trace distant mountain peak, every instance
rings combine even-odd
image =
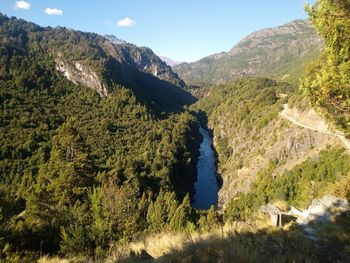
[[[280,26],[261,29],[246,36],[228,52],[223,52],[211,55],[193,63],[176,65],[172,68],[177,74],[189,84],[197,84],[224,83],[245,76],[264,76],[285,81],[296,81],[299,77],[306,63],[316,57],[319,53],[323,46],[323,42],[317,34],[315,30],[308,20],[295,20]],[[288,76],[287,80],[285,76]]]
[[[169,66],[174,66],[182,63],[182,62],[171,60],[173,59],[163,56],[159,56],[159,58]]]
[[[246,43],[254,44],[260,44],[266,42],[265,44],[273,44],[272,41],[275,40],[270,38],[274,38],[279,37],[284,38],[290,37],[291,42],[298,37],[307,33],[310,33],[309,37],[315,35],[314,28],[308,20],[294,20],[278,27],[271,27],[258,30],[252,33],[245,37],[227,53],[231,55],[234,55],[240,52],[242,47],[247,47],[242,51],[247,51],[250,45]]]

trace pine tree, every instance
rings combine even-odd
[[[174,214],[171,218],[169,224],[169,228],[174,231],[179,231],[184,230],[187,225],[187,223],[189,220],[191,206],[190,208],[190,199],[188,193],[183,200],[183,201],[180,206],[178,206]]]
[[[27,221],[34,231],[42,232],[56,239],[60,230],[60,226],[69,224],[76,219],[73,214],[78,214],[72,211],[78,207],[82,210],[78,212],[84,215],[83,210],[87,212],[89,200],[88,199],[88,191],[92,186],[94,181],[93,178],[95,171],[89,149],[85,144],[83,139],[76,128],[75,119],[71,118],[59,128],[58,133],[53,140],[53,144],[48,163],[43,165],[39,171],[39,177],[36,184],[34,193],[28,196],[26,209],[27,215]],[[50,234],[49,231],[56,232]],[[43,229],[52,229],[48,230],[43,231]]]
[[[87,189],[93,185],[94,167],[89,148],[86,145],[82,137],[76,129],[76,122],[74,118],[70,118],[62,125],[53,141],[53,145],[48,164],[43,166],[39,173],[39,177],[38,184],[44,187],[47,192],[50,199],[51,199],[49,203],[53,203],[59,206],[63,206],[72,204],[76,201],[87,197]]]

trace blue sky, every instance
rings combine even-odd
[[[181,0],[64,0],[0,0],[0,11],[9,16],[16,16],[39,24],[43,26],[64,26],[75,29],[103,34],[113,34],[120,38],[137,45],[150,47],[158,55],[166,56],[178,61],[194,61],[211,54],[228,50],[243,37],[261,28],[281,25],[295,19],[302,19],[307,17],[303,9],[304,3],[309,2],[313,4],[314,0]]]

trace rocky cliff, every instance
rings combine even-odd
[[[134,67],[141,71],[145,73],[151,74],[156,77],[162,80],[168,81],[173,84],[183,88],[185,85],[184,81],[178,77],[178,75],[172,71],[171,67],[168,65],[149,48],[145,47],[138,47],[134,45],[127,42],[121,40],[111,35],[107,35],[106,38],[111,43],[105,43],[106,46],[110,54],[117,59],[120,63],[127,63],[129,66]]]
[[[302,110],[291,108],[286,112],[285,104],[289,96],[295,92],[292,86],[266,79],[248,78],[217,86],[212,87],[207,96],[198,102],[194,107],[198,110],[206,112],[208,116],[208,125],[214,132],[214,146],[218,153],[218,171],[224,181],[219,193],[219,204],[223,207],[239,193],[249,191],[253,182],[257,180],[258,174],[264,170],[272,164],[274,168],[269,175],[273,177],[292,169],[309,159],[317,159],[320,152],[331,147],[346,147],[338,135],[330,132],[327,122],[314,111],[310,109]],[[286,113],[297,120],[310,126],[297,124],[285,117]]]
[[[20,77],[25,86],[29,84],[34,87],[35,82],[40,80],[41,71],[33,68],[33,70],[38,76],[32,80],[25,79],[20,72],[15,72],[12,65],[24,63],[24,59],[28,59],[28,61],[39,60],[53,67],[59,73],[75,84],[85,86],[95,91],[102,97],[106,97],[116,89],[123,87],[131,90],[141,103],[145,103],[151,108],[159,113],[179,111],[184,105],[194,102],[194,98],[184,90],[185,84],[169,66],[165,63],[148,48],[144,47],[139,47],[113,37],[78,31],[61,27],[52,28],[39,26],[33,23],[0,14],[0,41],[1,51],[0,76],[6,76],[10,74]],[[14,53],[22,57],[22,61],[11,61]],[[33,82],[32,84],[26,82]]]

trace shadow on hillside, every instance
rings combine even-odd
[[[118,83],[133,91],[138,100],[146,104],[151,109],[160,116],[163,114],[176,113],[181,112],[184,106],[196,102],[196,98],[183,89],[168,81],[159,79],[151,74],[145,73],[135,69],[132,67],[121,63],[113,58],[109,58],[104,65],[104,70],[103,74],[104,78],[110,86],[113,83]]]
[[[194,263],[201,262],[205,263],[218,262],[222,263],[237,262],[350,262],[349,247],[350,244],[349,239],[349,215],[344,214],[334,219],[332,223],[326,224],[319,227],[317,231],[319,234],[317,241],[308,239],[303,232],[300,227],[296,225],[287,231],[281,229],[252,231],[240,231],[239,233],[233,230],[225,233],[223,229],[215,234],[197,236],[199,235],[184,234],[176,248],[169,249],[161,256],[154,260],[147,252],[147,248],[140,253],[132,253],[126,258],[115,261],[118,262],[126,263],[131,262],[155,262],[166,263],[189,262]],[[164,241],[158,246],[165,246]],[[315,224],[311,221],[310,226]],[[168,241],[173,243],[173,239]]]

